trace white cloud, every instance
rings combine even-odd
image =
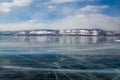
[[[77,0],[51,0],[51,3],[62,3],[71,2],[75,2]]]
[[[50,5],[49,4],[48,9],[52,10],[56,10],[58,8],[54,5]]]
[[[25,30],[38,29],[47,29],[48,27],[48,25],[43,23],[41,23],[36,20],[29,20],[25,22],[14,23],[8,24],[0,24],[0,29],[1,31],[5,31],[18,30]]]
[[[92,1],[97,1],[95,0],[51,0],[46,3],[44,4],[60,4],[64,3],[77,2],[82,2],[87,1],[91,2]]]
[[[119,20],[120,22],[120,17],[111,17],[106,15],[100,14],[91,14],[87,15],[83,14],[78,14],[78,15],[66,17],[66,18],[59,20],[51,24],[53,26],[55,27],[53,28],[62,29],[77,28],[98,28],[108,30],[120,30],[120,25]]]
[[[1,2],[0,5],[0,12],[7,12],[11,11],[14,7],[20,7],[29,5],[32,1],[33,0],[14,0],[11,2]]]
[[[106,5],[100,6],[88,5],[80,9],[81,12],[98,12],[104,9],[108,8],[110,7]]]
[[[78,15],[70,16],[69,16],[65,18],[61,19],[50,24],[48,24],[42,23],[36,20],[29,20],[25,22],[22,22],[14,24],[0,24],[0,30],[21,30],[36,29],[70,29],[79,28],[77,29],[86,28],[90,29],[92,28],[96,28],[108,30],[120,30],[120,25],[119,20],[120,22],[120,17],[111,17],[106,15],[100,14],[91,14],[87,15],[83,14],[76,14]]]

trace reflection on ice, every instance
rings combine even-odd
[[[109,54],[114,51],[118,51],[118,52],[117,52],[113,54],[118,54],[119,52],[119,50],[120,45],[118,43],[114,42],[113,37],[109,37],[95,36],[94,37],[90,36],[86,37],[88,36],[27,36],[29,37],[23,36],[17,36],[11,37],[13,36],[5,37],[4,35],[4,37],[0,39],[1,43],[0,44],[0,54],[74,54],[72,53],[77,54],[83,55],[92,54],[104,54],[108,53]]]
[[[108,41],[112,42],[113,40],[113,38],[101,36],[8,36],[10,37],[6,36],[8,37],[4,36],[0,38],[0,41],[3,42],[10,42],[8,41],[15,42],[28,42],[26,43],[32,42],[47,43],[69,43],[67,44],[76,43],[88,44],[91,43],[102,43],[100,42],[104,43]]]

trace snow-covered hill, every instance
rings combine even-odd
[[[51,35],[58,36],[63,35],[67,36],[65,35],[79,36],[103,36],[110,35],[108,36],[113,35],[120,35],[120,32],[111,31],[107,31],[100,29],[73,29],[59,30],[44,29],[40,29],[38,30],[28,30],[14,31],[0,31],[0,35],[13,36],[38,36]]]

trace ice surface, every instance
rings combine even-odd
[[[83,37],[75,36],[67,37],[54,36],[28,37],[7,37],[9,36],[0,38],[1,43],[0,44],[0,80],[120,80],[120,44],[115,42],[114,41],[114,37]]]

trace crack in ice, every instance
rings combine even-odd
[[[59,72],[72,73],[119,73],[120,75],[120,69],[98,69],[100,70],[96,69],[90,69],[86,70],[76,69],[57,69],[43,68],[37,68],[29,67],[15,66],[0,66],[0,68],[4,69],[8,69],[20,71],[25,71],[23,70],[28,71],[46,71],[55,72]]]

